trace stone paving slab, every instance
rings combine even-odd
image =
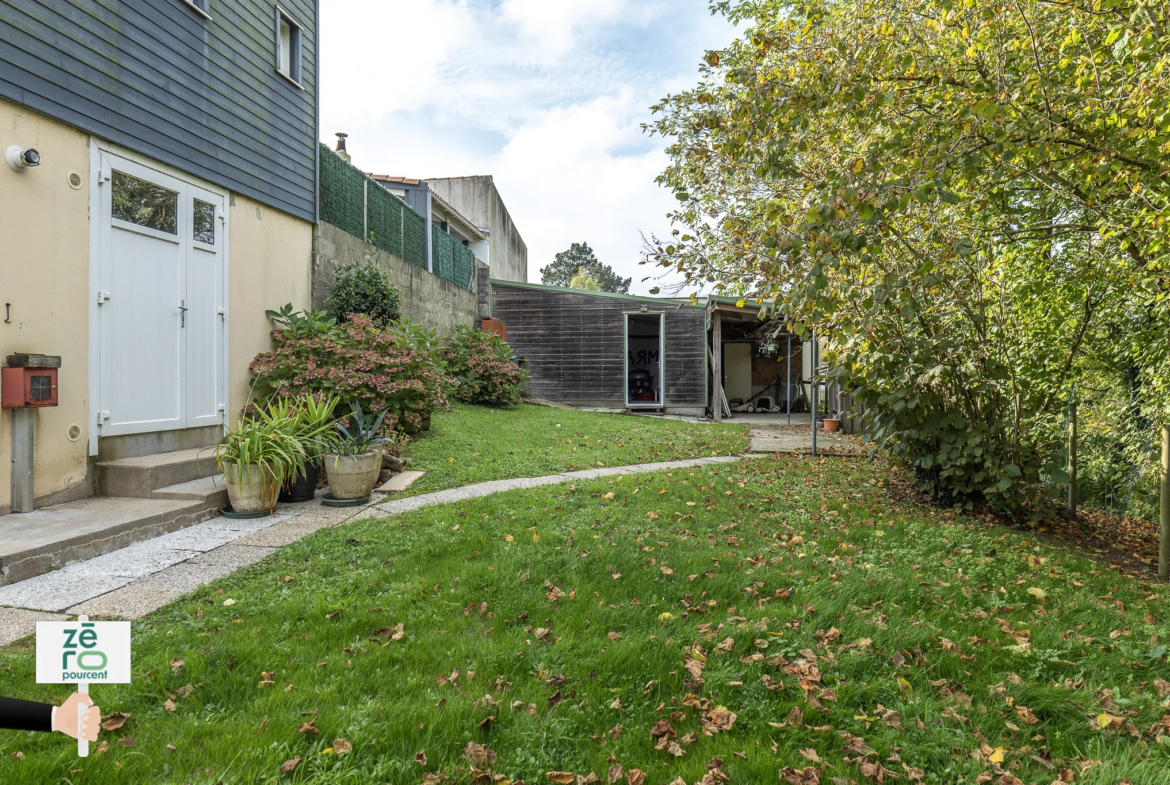
[[[126,619],[136,619],[146,615],[183,596],[184,592],[170,588],[150,587],[137,584],[132,584],[71,607],[68,612],[75,615],[86,614],[92,617],[118,617]]]
[[[46,573],[24,581],[0,587],[0,605],[40,610],[63,611],[72,606],[131,583],[134,579],[128,576],[117,576],[89,573],[83,561],[54,572]]]
[[[236,545],[251,546],[260,546],[274,548],[286,546],[323,528],[328,528],[336,524],[326,519],[315,518],[305,519],[295,518],[274,525],[248,535],[236,541]]]
[[[34,611],[16,608],[0,608],[0,646],[8,644],[35,633],[35,622],[40,621],[63,621],[68,619],[67,615],[40,611]]]
[[[230,575],[236,571],[235,567],[222,564],[199,564],[189,562],[179,564],[135,582],[132,586],[173,590],[183,594],[193,592],[201,586]]]
[[[191,560],[191,564],[214,565],[238,569],[257,563],[275,551],[275,547],[264,547],[244,545],[236,543],[231,543],[200,555]]]
[[[385,483],[378,488],[379,491],[389,493],[401,492],[405,490],[415,481],[426,473],[422,471],[403,471],[395,474]]]
[[[169,548],[169,543],[159,538],[137,543],[126,548],[84,561],[86,574],[128,577],[134,579],[149,575],[190,559],[200,554],[199,550]]]

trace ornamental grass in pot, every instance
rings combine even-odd
[[[291,432],[298,438],[305,450],[305,461],[303,470],[287,479],[281,488],[279,502],[298,503],[311,501],[315,495],[323,456],[335,451],[340,438],[334,426],[335,410],[340,400],[336,397],[317,396],[307,394],[299,398],[277,398],[269,402],[264,413],[272,418],[283,418],[288,422]]]
[[[296,437],[286,417],[262,417],[241,420],[235,429],[224,434],[215,447],[217,466],[224,475],[232,511],[241,514],[249,514],[267,511],[272,512],[276,505],[278,489],[291,477],[303,471],[305,464],[305,445]]]
[[[373,418],[363,412],[361,405],[355,402],[351,404],[348,426],[339,420],[334,424],[340,438],[332,453],[326,456],[325,463],[330,492],[333,499],[338,501],[364,499],[372,493],[382,467],[382,445],[390,440],[380,434],[386,409]]]

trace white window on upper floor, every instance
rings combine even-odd
[[[302,65],[302,29],[284,10],[277,6],[275,11],[276,29],[276,65],[278,72],[295,84],[301,87]]]

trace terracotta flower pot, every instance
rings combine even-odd
[[[823,420],[824,426],[824,431],[828,433],[838,432],[840,427],[840,419],[826,418]]]
[[[262,469],[259,465],[248,465],[242,475],[235,464],[224,464],[225,477],[229,501],[235,513],[247,514],[274,510],[278,486],[270,471]]]
[[[327,473],[330,492],[334,500],[344,500],[361,499],[370,495],[381,471],[382,457],[381,450],[375,450],[365,454],[354,456],[344,456],[332,455],[326,456],[324,462]]]

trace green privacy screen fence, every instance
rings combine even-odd
[[[471,283],[474,272],[474,256],[471,250],[456,239],[444,232],[437,226],[432,226],[433,262],[433,271],[442,278],[464,288],[471,289]]]
[[[358,237],[363,237],[377,247],[423,269],[427,268],[426,249],[426,220],[404,202],[337,155],[326,145],[322,143],[320,159],[320,219]],[[474,255],[469,249],[433,226],[434,274],[463,288],[471,290],[474,274]]]

